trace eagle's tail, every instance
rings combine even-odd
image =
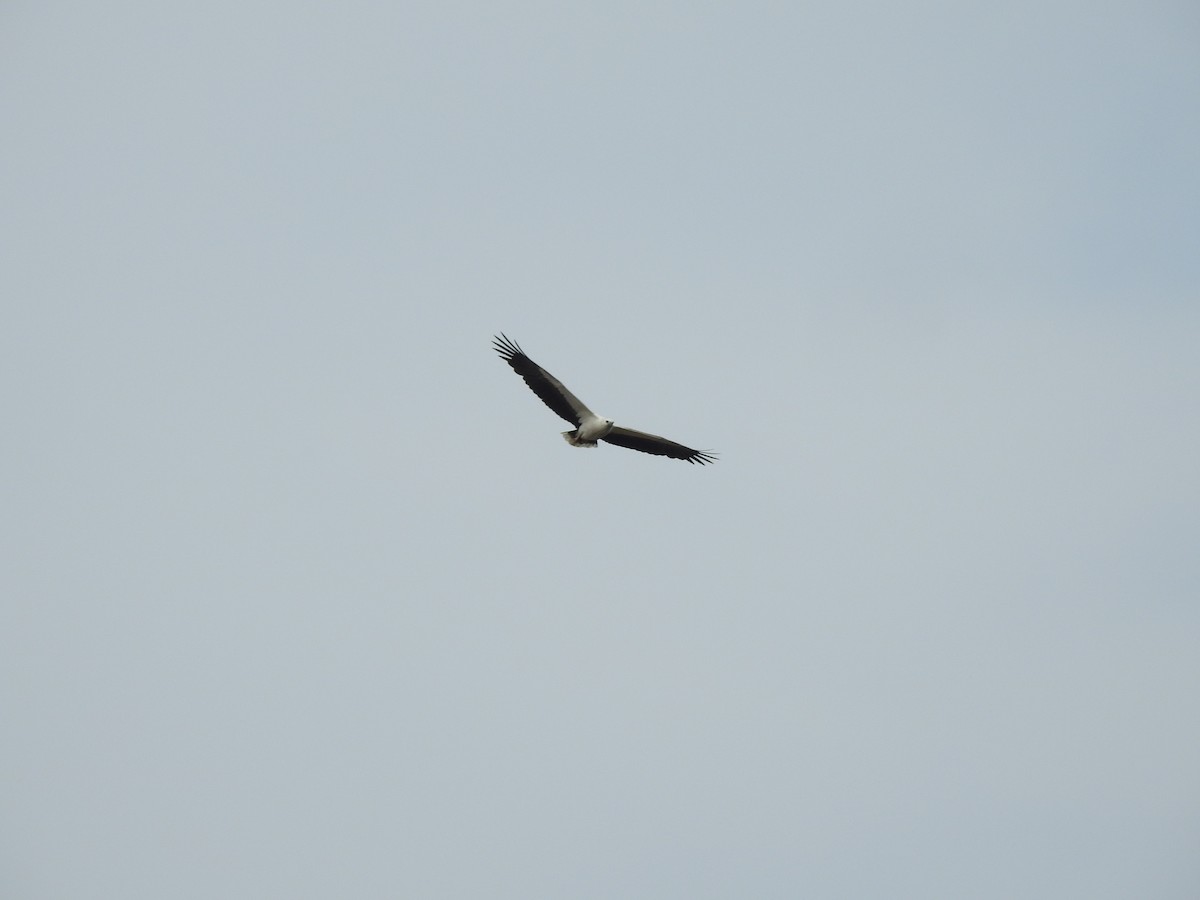
[[[578,447],[586,447],[593,448],[597,446],[597,441],[587,441],[579,439],[577,435],[577,430],[562,432],[562,435],[567,442],[573,446]]]

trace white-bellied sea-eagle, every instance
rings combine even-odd
[[[614,425],[614,420],[596,415],[576,397],[568,391],[560,381],[529,358],[516,343],[502,334],[494,339],[494,347],[500,355],[552,411],[574,426],[574,430],[563,433],[563,437],[574,447],[595,447],[600,440],[626,448],[703,465],[717,461],[715,454],[696,450],[662,437]]]

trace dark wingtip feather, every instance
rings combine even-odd
[[[517,343],[502,333],[498,336],[494,336],[493,347],[504,360],[511,363],[514,357],[519,355],[524,356],[524,352]]]

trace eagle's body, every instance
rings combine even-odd
[[[566,389],[561,382],[526,356],[517,344],[502,334],[494,340],[494,347],[501,356],[552,411],[575,427],[562,434],[569,444],[579,447],[594,447],[601,441],[655,455],[661,455],[703,465],[717,461],[714,454],[696,450],[658,436],[617,426],[612,419],[597,415]]]
[[[597,441],[604,439],[614,428],[614,421],[593,414],[589,417],[584,417],[577,428],[573,431],[564,432],[563,436],[572,446],[591,447],[597,447]]]

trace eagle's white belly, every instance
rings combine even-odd
[[[578,439],[589,443],[597,441],[607,435],[614,426],[614,421],[598,416],[584,419],[577,431]]]
[[[595,447],[597,442],[608,434],[614,427],[614,421],[598,416],[592,415],[583,419],[580,425],[576,430],[563,433],[564,438],[574,446]]]

